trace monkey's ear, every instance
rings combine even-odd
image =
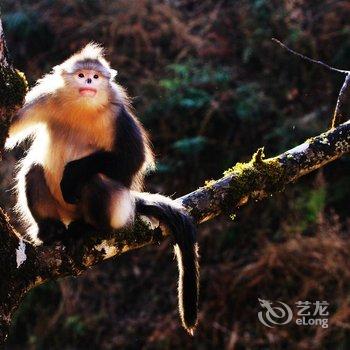
[[[111,75],[111,79],[114,80],[118,74],[118,71],[114,69],[110,69]]]

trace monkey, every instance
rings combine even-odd
[[[6,146],[9,150],[30,137],[32,143],[27,153],[19,163],[15,183],[17,199],[16,209],[19,215],[27,237],[35,244],[50,244],[65,237],[76,237],[77,233],[91,228],[110,231],[133,224],[136,214],[157,220],[162,228],[166,228],[174,237],[174,246],[179,268],[178,299],[180,318],[185,329],[192,335],[197,324],[199,283],[198,248],[196,237],[196,226],[191,216],[180,204],[165,196],[141,192],[147,169],[154,166],[154,157],[148,134],[134,113],[128,96],[124,88],[115,81],[116,74],[105,57],[104,49],[96,43],[89,43],[36,82],[26,95],[23,107],[16,113],[10,126]]]

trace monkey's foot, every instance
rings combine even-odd
[[[78,251],[79,247],[81,247],[81,246],[85,237],[96,233],[96,229],[92,226],[88,224],[81,220],[77,220],[70,223],[66,232],[64,240],[64,243],[69,250],[74,253],[74,252]]]
[[[140,215],[140,219],[152,230],[154,230],[154,235],[153,237],[155,244],[160,244],[162,240],[163,236],[163,230],[160,221],[156,218],[152,216],[150,216]]]
[[[160,224],[159,220],[154,217],[150,216],[149,217],[144,215],[140,215],[140,219],[150,227],[150,229],[154,230],[160,226]]]
[[[56,219],[43,219],[45,220],[41,220],[38,224],[39,230],[38,235],[39,239],[43,242],[44,245],[50,245],[54,243],[55,242],[62,242],[64,239],[67,230],[64,224],[60,221]]]

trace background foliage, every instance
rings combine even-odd
[[[139,116],[150,133],[158,159],[157,170],[147,180],[148,190],[179,196],[195,189],[209,179],[221,177],[222,171],[239,161],[247,160],[258,147],[264,145],[266,154],[271,156],[294,146],[327,128],[343,77],[304,62],[280,49],[270,38],[277,37],[299,51],[343,69],[349,69],[350,37],[350,5],[348,1],[264,0],[206,0],[202,1],[182,0],[118,0],[39,0],[3,0],[2,15],[9,48],[16,66],[25,72],[31,83],[90,40],[104,44],[113,67],[119,70],[118,81],[127,87]],[[199,240],[201,248],[202,284],[199,327],[194,338],[189,338],[179,325],[176,308],[176,270],[169,242],[130,253],[96,268],[78,278],[70,278],[44,285],[32,291],[17,314],[8,345],[8,349],[110,349],[118,347],[125,349],[206,349],[221,348],[230,349],[291,348],[295,349],[348,348],[350,344],[349,255],[349,225],[350,167],[349,156],[307,177],[271,199],[249,205],[238,212],[234,221],[223,217],[200,227]],[[327,329],[290,325],[269,330],[257,321],[258,297],[292,304],[299,300],[327,300],[331,303],[330,325]],[[10,186],[14,160],[22,152],[17,152],[0,165],[2,187]],[[7,191],[1,198],[2,205],[9,207],[11,202]]]

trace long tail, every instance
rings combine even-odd
[[[190,215],[182,208],[169,198],[157,194],[139,193],[135,193],[136,205],[136,211],[138,214],[156,218],[160,223],[168,228],[174,238],[175,242],[174,247],[177,259],[179,271],[178,292],[178,296],[179,310],[182,323],[185,328],[192,336],[197,323],[199,284],[198,246],[196,240],[196,227]]]

